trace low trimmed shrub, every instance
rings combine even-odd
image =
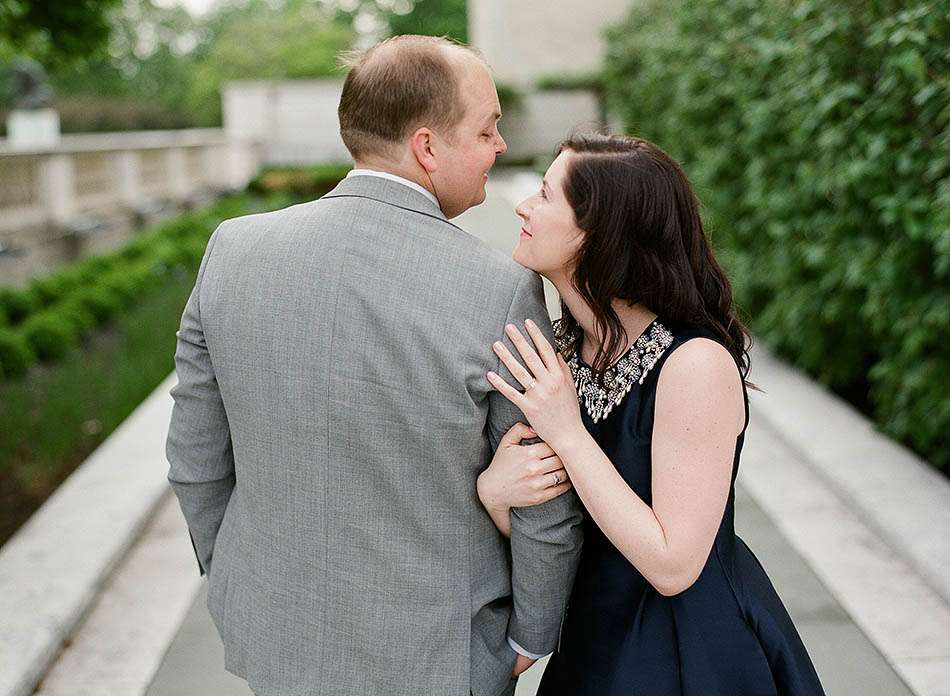
[[[86,335],[98,325],[94,314],[74,295],[72,295],[56,305],[51,309],[58,313],[71,323],[74,329],[76,336],[80,338]]]
[[[262,194],[285,193],[301,199],[318,198],[333,189],[352,167],[348,164],[341,163],[316,166],[304,169],[296,168],[267,168],[248,185],[250,191]]]
[[[77,343],[78,335],[75,322],[61,312],[51,309],[33,315],[23,323],[22,333],[29,346],[40,361],[53,361],[61,358]]]
[[[30,365],[33,361],[33,355],[27,342],[19,333],[6,329],[0,329],[0,374],[7,378],[17,378],[26,374]]]
[[[72,267],[35,280],[30,284],[30,289],[40,306],[45,307],[58,303],[67,296],[70,292],[81,284],[82,279],[80,270]]]
[[[101,325],[112,319],[122,306],[122,301],[115,291],[103,285],[97,285],[91,287],[83,288],[76,292],[75,299],[95,318],[97,325]]]
[[[36,298],[28,291],[5,287],[0,289],[0,307],[5,315],[9,324],[12,326],[22,322],[29,314],[38,309]]]

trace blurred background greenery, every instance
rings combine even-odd
[[[465,0],[430,0],[397,2],[314,0],[229,0],[213,5],[207,13],[194,15],[177,3],[148,0],[89,0],[79,3],[0,0],[0,73],[18,55],[27,55],[45,66],[55,94],[53,106],[59,111],[63,132],[103,132],[221,125],[220,87],[228,79],[305,78],[340,75],[337,54],[354,45],[360,27],[383,35],[410,33],[446,35],[464,42],[467,38]],[[0,87],[0,135],[4,133],[6,112],[13,107],[8,79]]]

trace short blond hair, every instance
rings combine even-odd
[[[449,137],[464,115],[458,60],[453,62],[453,52],[484,62],[480,55],[472,48],[443,37],[401,35],[390,38],[363,52],[343,54],[342,61],[349,71],[345,80],[338,110],[341,138],[355,160],[369,154],[385,154],[417,128],[427,126]]]

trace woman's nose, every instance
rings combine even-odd
[[[517,215],[527,222],[529,215],[529,211],[528,204],[531,198],[523,200],[516,208],[515,211]]]

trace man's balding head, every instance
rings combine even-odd
[[[368,156],[388,156],[415,129],[424,126],[443,133],[447,139],[466,113],[460,86],[466,70],[474,64],[487,68],[479,55],[472,49],[444,38],[426,36],[404,35],[390,38],[364,52],[348,56],[346,62],[350,69],[344,84],[338,111],[342,140],[355,160]]]

